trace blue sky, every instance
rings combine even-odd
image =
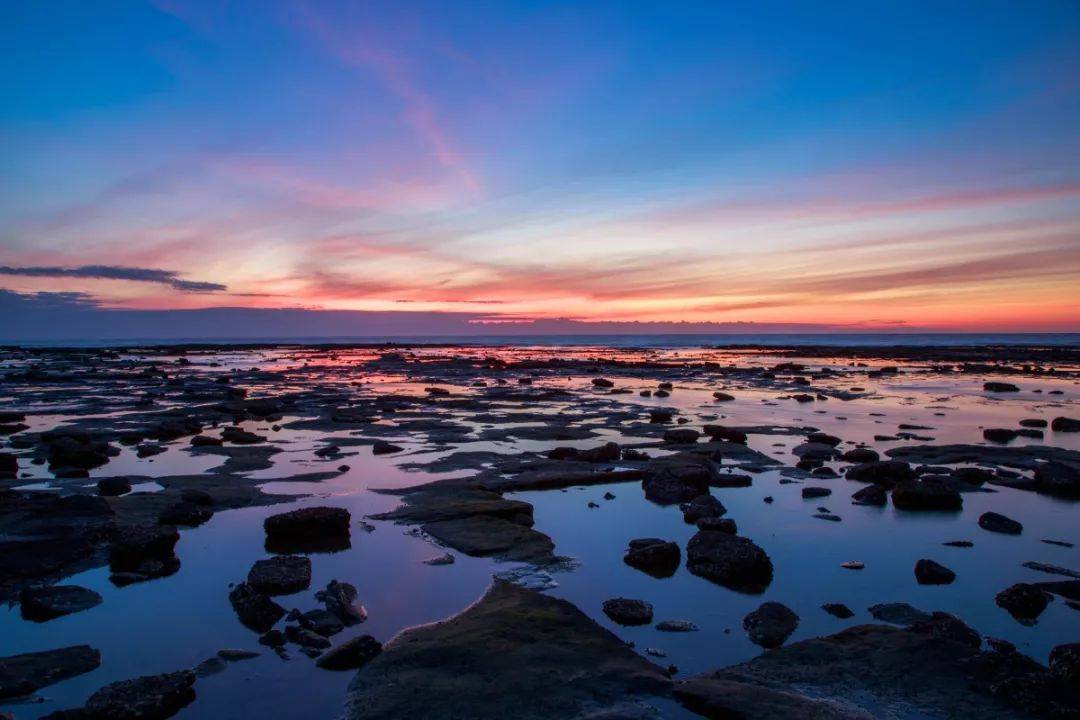
[[[102,307],[148,309],[236,306],[483,313],[506,321],[549,318],[845,323],[870,326],[1077,329],[1080,276],[1080,7],[1075,3],[548,3],[162,2],[3,2],[0,65],[6,98],[0,112],[0,287],[17,293],[76,292]],[[153,271],[171,273],[191,284],[153,281]],[[79,270],[124,267],[124,274]]]

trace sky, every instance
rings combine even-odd
[[[223,308],[277,309],[336,317],[462,322],[515,331],[557,320],[678,327],[674,323],[872,330],[1080,331],[1080,4],[1073,1],[1003,2],[484,2],[68,1],[0,2],[0,306],[122,317]]]

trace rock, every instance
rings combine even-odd
[[[914,472],[908,463],[896,460],[866,462],[848,468],[845,475],[847,479],[863,482],[867,482],[891,487],[898,483],[913,480],[915,476]]]
[[[234,426],[226,426],[222,432],[222,441],[229,442],[239,445],[246,445],[257,444],[266,441],[266,437],[242,429]]]
[[[260,644],[275,648],[279,648],[285,645],[287,641],[287,639],[282,631],[278,630],[270,630],[260,636],[258,640]]]
[[[878,462],[880,458],[879,454],[874,450],[870,448],[855,448],[845,452],[841,456],[842,460],[852,463],[864,464]]]
[[[173,549],[179,538],[179,534],[175,527],[167,525],[139,525],[119,525],[113,532],[110,548],[110,564],[115,571],[138,571],[145,561],[152,560],[164,561],[173,558]]]
[[[359,668],[375,658],[382,650],[382,645],[370,635],[363,635],[349,640],[332,648],[322,655],[316,662],[317,667],[329,670],[350,670]]]
[[[684,523],[695,524],[699,520],[705,518],[716,518],[726,514],[726,509],[720,500],[709,494],[702,494],[692,500],[688,503],[682,506]]]
[[[699,530],[714,531],[723,532],[730,535],[737,535],[738,531],[736,523],[733,519],[727,518],[701,518],[696,524]]]
[[[1071,643],[1056,646],[1051,651],[1049,657],[1049,669],[1052,674],[1060,678],[1066,683],[1080,689],[1080,643]]]
[[[886,504],[887,492],[883,486],[877,485],[868,485],[852,494],[851,498],[854,504],[873,506],[883,506]]]
[[[896,485],[892,492],[893,505],[899,509],[910,511],[925,511],[929,510],[958,511],[962,509],[963,500],[961,496],[955,489],[939,483],[924,481],[907,481]]]
[[[862,570],[866,566],[861,561],[851,560],[841,563],[841,567],[845,569],[858,570]]]
[[[719,402],[729,402],[735,400],[735,396],[725,392],[720,391],[716,391],[712,393],[714,399]]]
[[[285,610],[268,596],[259,592],[245,582],[237,585],[230,591],[229,596],[230,603],[241,621],[248,628],[260,633],[265,633],[279,620],[285,615]]]
[[[342,621],[345,625],[350,626],[364,622],[367,618],[366,608],[356,602],[358,595],[357,589],[351,584],[332,579],[324,590],[316,592],[316,599],[323,603],[326,610]]]
[[[1049,423],[1045,419],[1037,418],[1028,418],[1026,419],[1022,419],[1018,422],[1022,427],[1035,428],[1047,428]]]
[[[191,447],[219,447],[223,445],[223,439],[204,435],[197,435],[191,438],[190,443]]]
[[[548,536],[531,528],[502,518],[484,515],[473,515],[456,519],[426,523],[421,526],[422,530],[439,541],[467,555],[475,557],[493,557],[501,559],[529,562],[542,562],[552,560],[554,544]]]
[[[831,489],[822,487],[812,486],[807,486],[802,489],[801,494],[803,499],[811,499],[825,497],[831,495]]]
[[[15,455],[8,453],[0,452],[0,478],[13,478],[17,475],[19,467],[18,460]]]
[[[1050,716],[1052,707],[1069,708],[1068,701],[1046,681],[1050,677],[1046,670],[1022,654],[981,653],[978,647],[946,637],[908,630],[874,625],[853,626],[833,635],[802,641],[764,654],[748,662],[696,677],[675,687],[675,696],[690,708],[714,718],[753,718],[757,720],[777,720],[789,718],[856,719],[903,717],[937,717],[953,720],[1010,720],[1017,717]],[[1002,692],[1015,680],[1041,689],[1039,693]]]
[[[1032,624],[1045,609],[1050,599],[1049,595],[1037,586],[1026,583],[1017,583],[998,593],[995,597],[996,604],[1009,612],[1016,619],[1023,624]]]
[[[826,520],[832,522],[841,522],[842,518],[839,516],[831,513],[825,512],[817,512],[811,516],[818,519]]]
[[[43,687],[92,671],[101,664],[100,652],[86,644],[45,651],[0,657],[0,701],[27,695]]]
[[[428,558],[422,561],[425,564],[431,566],[444,566],[454,564],[456,560],[455,556],[451,553],[446,553],[444,554]]]
[[[673,417],[673,412],[669,410],[659,409],[654,409],[649,411],[650,423],[657,424],[661,424],[670,423]]]
[[[609,388],[614,387],[614,382],[608,379],[604,378],[595,378],[591,381],[593,386],[600,388]]]
[[[982,640],[980,634],[962,622],[959,618],[947,613],[934,611],[929,618],[915,620],[909,625],[909,629],[913,632],[929,635],[936,638],[946,639],[961,643],[977,649],[981,646]]]
[[[250,570],[247,577],[247,583],[258,592],[268,595],[279,595],[295,593],[307,589],[310,585],[312,564],[309,558],[302,556],[285,555],[257,561]]]
[[[654,577],[662,578],[672,576],[678,568],[681,561],[681,552],[678,544],[655,538],[643,538],[630,541],[629,548],[623,558],[625,563]]]
[[[931,585],[950,584],[955,580],[956,576],[955,572],[932,560],[926,558],[918,560],[914,568],[914,572],[918,583],[922,585]]]
[[[821,462],[834,459],[839,454],[831,444],[808,442],[799,445],[792,449],[791,453],[805,461],[817,461]]]
[[[574,457],[579,461],[596,463],[605,462],[613,462],[619,460],[621,454],[621,450],[618,444],[613,442],[608,442],[601,446],[578,451]]]
[[[698,431],[690,428],[672,428],[665,431],[663,435],[663,442],[670,444],[689,444],[696,443],[701,434]]]
[[[227,662],[216,655],[200,663],[192,669],[197,678],[202,678],[217,674],[224,671],[227,667]]]
[[[983,437],[988,441],[1002,444],[1007,443],[1017,438],[1020,434],[1018,430],[1010,428],[988,428],[983,430]]]
[[[1063,417],[1057,417],[1052,420],[1050,426],[1052,431],[1059,432],[1080,432],[1080,419],[1069,418],[1061,416]]]
[[[1058,497],[1073,499],[1080,498],[1080,470],[1063,463],[1055,462],[1048,462],[1034,469],[1034,479],[1037,491],[1046,494]]]
[[[708,493],[710,475],[701,468],[674,468],[668,467],[658,472],[652,473],[642,480],[642,485],[647,499],[658,504],[665,505],[690,501],[699,496]]]
[[[397,453],[404,449],[400,446],[386,441],[378,440],[372,444],[372,451],[374,455],[380,455]]]
[[[347,548],[350,543],[350,513],[347,509],[328,507],[310,507],[270,516],[263,522],[267,537],[267,549],[273,552],[294,552],[333,551]]]
[[[885,622],[907,626],[920,622],[929,621],[932,616],[906,603],[885,603],[871,606],[868,611],[875,619]]]
[[[324,636],[309,629],[296,625],[287,625],[285,628],[285,635],[288,640],[304,648],[321,650],[330,647],[332,643]]]
[[[846,605],[839,603],[825,603],[821,608],[831,615],[840,619],[847,619],[854,616],[854,613]]]
[[[748,439],[748,435],[744,431],[719,425],[708,424],[703,427],[704,433],[714,440],[718,440],[745,445]]]
[[[164,509],[160,514],[158,518],[159,523],[165,525],[176,525],[190,527],[196,527],[205,523],[213,516],[213,511],[208,507],[184,501],[172,505]]]
[[[97,486],[100,495],[110,497],[123,495],[131,492],[132,487],[129,481],[123,477],[109,477],[98,481]]]
[[[209,492],[196,488],[186,488],[181,491],[181,500],[185,503],[189,503],[193,505],[209,507],[213,505],[213,498]]]
[[[254,658],[259,656],[258,652],[240,649],[231,648],[227,648],[218,651],[217,656],[229,662],[236,662]]]
[[[655,626],[658,631],[665,632],[693,632],[699,630],[698,626],[694,622],[679,620],[662,621]]]
[[[1003,515],[993,512],[985,512],[979,518],[978,523],[981,528],[993,532],[1014,535],[1018,535],[1022,533],[1023,528],[1022,524]]]
[[[93,718],[108,718],[112,720],[161,720],[172,716],[195,700],[194,684],[197,677],[190,670],[164,674],[140,677],[132,680],[111,683],[92,694],[87,701],[85,708]]]
[[[957,540],[955,541],[948,541],[941,544],[952,547],[963,548],[969,548],[975,546],[971,541],[961,540]]]
[[[344,628],[344,623],[334,614],[326,610],[320,609],[314,609],[301,614],[296,618],[302,627],[325,637],[329,637],[340,633]]]
[[[103,598],[96,592],[76,585],[53,585],[55,586],[24,588],[19,596],[22,618],[38,622],[42,622],[66,615],[87,610],[101,603]]]
[[[687,567],[690,572],[732,589],[756,593],[762,592],[772,581],[773,568],[769,555],[749,539],[716,531],[699,530],[690,540],[687,546]]]
[[[985,382],[983,386],[984,391],[997,393],[1014,392],[1019,392],[1019,387],[1011,383],[1001,382]]]
[[[649,603],[641,600],[625,598],[613,598],[603,602],[603,612],[616,623],[631,626],[648,624],[652,622],[653,614],[653,606]]]
[[[513,718],[517,720],[581,719],[601,709],[667,692],[670,683],[663,670],[644,659],[613,634],[598,625],[567,602],[498,580],[481,600],[450,620],[407,630],[386,645],[381,653],[360,669],[350,686],[345,717],[355,720],[380,720],[432,717],[434,709],[443,718]]]
[[[752,642],[767,649],[780,647],[798,626],[799,619],[797,615],[783,604],[769,601],[764,603],[756,610],[745,616],[743,626]]]

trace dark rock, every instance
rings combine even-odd
[[[222,432],[222,441],[240,445],[246,445],[257,444],[266,441],[266,437],[242,429],[234,426],[226,426]]]
[[[234,610],[243,624],[250,629],[260,633],[266,633],[279,620],[285,615],[285,610],[267,595],[258,591],[246,583],[239,583],[229,592],[229,600]]]
[[[899,509],[910,511],[940,510],[947,511],[958,511],[962,509],[963,500],[960,494],[954,489],[940,483],[923,481],[908,481],[896,485],[892,492],[893,505]]]
[[[676,571],[681,561],[681,552],[678,544],[655,538],[643,538],[630,541],[629,548],[623,558],[625,563],[654,577],[662,578],[672,576]]]
[[[171,717],[195,700],[194,684],[197,678],[192,671],[180,671],[166,674],[147,676],[109,684],[92,694],[84,707],[92,717],[113,720],[161,720]]]
[[[641,600],[625,598],[613,598],[603,602],[603,612],[616,623],[629,626],[642,625],[651,623],[653,616],[653,606],[649,603]]]
[[[373,444],[372,448],[373,454],[377,455],[390,454],[401,452],[403,448],[397,445],[386,441],[378,440]]]
[[[1037,428],[1044,428],[1048,427],[1048,423],[1045,419],[1037,418],[1030,418],[1026,419],[1022,419],[1018,422],[1022,427]]]
[[[548,562],[553,556],[554,544],[550,537],[531,528],[503,518],[485,515],[473,515],[460,518],[426,523],[421,526],[424,532],[445,544],[473,557],[493,557],[501,559],[530,562]]]
[[[981,515],[978,520],[979,526],[984,529],[993,532],[1014,535],[1018,535],[1022,533],[1023,528],[1022,524],[1003,515],[993,512],[986,512]]]
[[[811,499],[825,497],[831,495],[831,489],[822,487],[812,486],[803,487],[801,493],[803,499]]]
[[[348,626],[364,622],[367,618],[367,610],[357,602],[358,590],[351,584],[332,579],[324,590],[316,592],[316,599],[323,603],[326,610]]]
[[[1000,393],[1009,392],[1019,392],[1019,387],[1011,383],[1001,382],[985,382],[983,386],[984,391]]]
[[[1080,643],[1071,643],[1056,646],[1051,651],[1049,657],[1049,669],[1052,674],[1060,678],[1066,683],[1080,689]]]
[[[932,560],[926,558],[918,560],[914,568],[914,572],[918,583],[924,585],[931,585],[950,584],[955,580],[956,576],[955,572]]]
[[[877,485],[868,485],[852,494],[851,498],[853,503],[861,505],[882,506],[886,505],[887,491],[883,486]]]
[[[38,622],[42,622],[66,615],[87,610],[101,603],[103,598],[98,593],[86,588],[72,585],[67,586],[56,585],[23,589],[19,596],[22,618]]]
[[[609,388],[614,387],[614,382],[608,379],[604,378],[595,378],[591,381],[593,386],[600,388]]]
[[[279,595],[295,593],[307,589],[310,585],[312,564],[309,558],[302,556],[285,555],[257,561],[250,570],[247,577],[247,583],[258,592],[268,595]]]
[[[950,476],[960,482],[972,485],[980,486],[995,479],[994,473],[983,468],[971,467],[962,467],[951,470]]]
[[[297,625],[287,625],[285,628],[285,635],[289,642],[295,643],[303,648],[321,650],[330,647],[332,643],[326,637],[307,628]]]
[[[1054,418],[1050,425],[1052,431],[1059,432],[1080,432],[1080,419],[1069,418],[1064,416]]]
[[[113,533],[110,548],[110,564],[115,571],[140,571],[140,567],[146,561],[164,561],[172,559],[174,546],[179,539],[179,534],[175,527],[167,525],[144,525],[119,525]]]
[[[211,519],[213,515],[213,510],[206,506],[182,501],[163,509],[158,518],[159,523],[165,525],[176,525],[188,527],[196,527],[203,524]]]
[[[683,514],[684,523],[694,524],[699,520],[705,518],[716,518],[726,514],[726,509],[720,500],[709,494],[702,494],[681,507]]]
[[[0,657],[0,701],[30,694],[40,688],[92,671],[100,665],[101,659],[99,651],[86,645],[80,645],[39,652],[34,652],[4,657]]]
[[[909,630],[937,638],[951,640],[977,649],[981,646],[982,640],[980,634],[962,622],[959,618],[947,613],[934,611],[928,619],[917,619],[909,625]]]
[[[351,683],[345,717],[369,720],[430,717],[457,718],[513,718],[517,720],[549,720],[553,718],[585,718],[599,708],[608,708],[655,694],[665,694],[670,683],[663,670],[644,659],[620,639],[598,625],[566,601],[497,581],[481,600],[448,621],[407,630],[385,646],[383,652],[361,668]]]
[[[703,427],[704,433],[713,439],[718,440],[741,444],[746,444],[748,439],[747,433],[740,430],[719,425],[712,425],[710,424]]]
[[[720,391],[713,392],[713,398],[719,402],[727,402],[734,401],[735,397],[728,393]]]
[[[983,437],[990,442],[1001,443],[1007,443],[1017,438],[1020,434],[1019,430],[1008,428],[988,428],[983,430]]]
[[[132,487],[129,481],[123,477],[109,477],[98,481],[97,486],[100,495],[110,497],[123,495],[132,491]]]
[[[287,639],[282,631],[278,630],[270,630],[260,636],[258,640],[260,644],[275,648],[283,647],[287,641]]]
[[[847,451],[840,456],[842,460],[852,463],[864,464],[878,462],[880,458],[879,454],[874,450],[870,448],[854,448]]]
[[[1050,597],[1046,592],[1034,585],[1026,583],[1017,583],[998,593],[995,597],[996,604],[1009,612],[1012,616],[1023,624],[1032,624],[1045,609],[1049,601]]]
[[[363,635],[349,640],[330,649],[316,661],[316,665],[321,668],[331,670],[350,670],[359,668],[375,658],[382,650],[382,645],[370,635]]]
[[[716,531],[699,530],[690,540],[687,547],[687,567],[690,572],[732,589],[755,593],[760,593],[772,582],[773,568],[770,558],[764,551],[749,539]]]
[[[727,518],[719,518],[707,517],[699,520],[696,524],[699,530],[714,531],[723,532],[732,535],[736,535],[738,531],[736,523],[733,519]]]
[[[743,626],[752,642],[767,649],[780,647],[798,626],[799,618],[795,613],[781,603],[773,602],[765,602],[756,610],[745,616]]]
[[[652,473],[641,481],[647,500],[664,505],[690,501],[699,496],[708,492],[710,474],[702,468],[689,466],[683,467],[664,467],[659,471]]]
[[[1034,479],[1037,491],[1049,495],[1066,498],[1080,498],[1080,470],[1063,463],[1055,462],[1048,462],[1034,469]]]
[[[821,608],[831,615],[840,619],[847,619],[854,616],[854,613],[846,605],[839,603],[825,603]]]
[[[885,603],[872,606],[868,610],[874,619],[900,625],[908,626],[918,622],[929,621],[932,616],[906,603]]]
[[[196,435],[190,439],[190,445],[194,447],[219,447],[223,445],[223,440],[219,438],[203,435]]]
[[[347,548],[350,543],[350,513],[347,509],[328,507],[310,507],[267,517],[263,524],[267,535],[267,547],[271,552],[321,551],[333,551]]]
[[[908,463],[895,460],[867,462],[849,467],[846,472],[846,479],[877,484],[890,487],[896,484],[914,479],[915,473]]]
[[[689,444],[696,443],[701,434],[698,431],[690,428],[673,428],[665,431],[663,435],[663,442],[671,444]]]

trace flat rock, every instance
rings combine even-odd
[[[41,622],[92,608],[102,602],[101,594],[89,589],[72,585],[55,585],[46,587],[24,588],[19,597],[22,616],[26,619]]]
[[[99,651],[87,645],[80,645],[45,651],[28,653],[4,657],[0,657],[0,700],[27,695],[41,688],[96,669],[101,664],[101,656]]]
[[[589,713],[667,692],[670,683],[664,672],[564,600],[553,598],[497,580],[479,602],[447,621],[405,631],[384,646],[383,652],[361,668],[349,687],[346,718],[380,720],[414,717],[455,719],[506,718],[533,720],[583,717]]]
[[[312,564],[310,559],[304,556],[285,555],[257,561],[248,572],[247,583],[258,592],[268,595],[279,595],[295,593],[306,589],[310,586]]]
[[[424,532],[456,550],[474,557],[494,557],[507,560],[545,562],[553,559],[554,542],[548,536],[531,528],[497,517],[485,515],[474,515],[457,519],[426,523],[421,526]]]
[[[92,718],[109,718],[113,720],[161,720],[171,717],[194,701],[196,675],[189,670],[141,677],[135,679],[111,683],[93,693],[87,701],[85,708]]]
[[[1052,713],[1053,708],[1068,708],[1069,697],[1053,685],[1046,669],[1018,652],[1010,655],[981,651],[971,644],[923,632],[873,625],[852,627],[830,636],[802,641],[764,654],[748,662],[693,678],[674,687],[675,696],[687,706],[712,718],[744,718],[758,720],[779,720],[783,718],[823,718],[944,717],[956,720],[1004,720]],[[1031,687],[1039,688],[1039,692],[1022,692]]]
[[[349,544],[351,515],[345,508],[325,507],[310,507],[270,516],[264,522],[264,527],[267,537],[267,548],[273,552],[333,551],[347,548]]]
[[[896,508],[908,511],[958,511],[962,508],[963,500],[960,494],[954,489],[941,483],[918,481],[907,481],[897,484],[892,491],[892,498],[893,504]]]

